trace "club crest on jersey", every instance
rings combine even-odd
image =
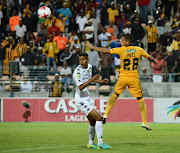
[[[80,79],[81,79],[81,75],[79,74],[77,74],[77,78]]]

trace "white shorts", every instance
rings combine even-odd
[[[75,102],[79,109],[80,110],[87,116],[88,116],[92,109],[96,109],[96,107],[92,102],[91,100],[86,101],[88,100],[85,100],[81,101]]]

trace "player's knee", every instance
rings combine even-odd
[[[138,102],[143,102],[144,100],[144,98],[142,97],[137,97]]]
[[[113,94],[117,99],[119,95],[119,94],[115,92]]]

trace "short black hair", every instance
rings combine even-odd
[[[122,34],[122,38],[123,36],[127,42],[128,40],[131,44],[132,43],[132,39],[133,39],[131,34]]]
[[[78,55],[81,56],[86,56],[88,59],[88,54],[84,52],[82,52]]]

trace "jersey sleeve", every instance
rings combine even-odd
[[[122,49],[120,48],[113,48],[111,49],[110,50],[111,55],[112,54],[116,54],[120,55],[122,51]]]
[[[143,49],[141,49],[141,56],[146,57],[144,58],[149,58],[150,55]]]
[[[80,70],[81,69],[76,69],[76,70],[73,75],[74,79],[75,82],[77,86],[79,86],[83,84],[82,79],[82,74]]]

